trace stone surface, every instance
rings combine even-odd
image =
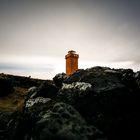
[[[57,87],[61,88],[62,86],[63,81],[69,77],[64,73],[60,73],[56,75],[55,76],[53,79],[54,82]]]
[[[74,73],[70,76],[66,76],[64,73],[56,75],[53,79],[53,81],[48,80],[41,84],[40,88],[32,88],[28,90],[28,98],[26,98],[24,110],[21,112],[15,112],[11,114],[2,112],[0,115],[0,140],[14,140],[18,139],[25,140],[89,140],[103,140],[107,139],[109,140],[140,139],[139,133],[140,115],[140,72],[134,72],[130,69],[113,69],[106,67],[102,67],[98,66],[83,70],[79,70]]]
[[[86,95],[87,96],[91,93],[92,89],[92,85],[88,83],[82,82],[74,82],[71,84],[63,84],[62,88],[60,89],[58,94],[56,100],[65,102],[69,104],[73,105],[81,100],[85,100],[86,99]]]
[[[138,86],[140,92],[140,71],[139,71],[134,75],[136,82],[137,86]]]
[[[45,81],[41,84],[37,90],[37,95],[36,93],[35,97],[39,97],[52,98],[52,99],[56,97],[58,90],[58,89],[53,82],[54,81],[45,80],[47,81]]]
[[[37,87],[33,86],[35,87],[30,87],[26,93],[25,98],[25,100],[27,100],[35,97],[37,93]]]
[[[43,104],[51,100],[50,98],[48,98],[38,97],[34,99],[30,99],[26,101],[25,108],[29,108],[33,106],[35,104],[43,103]]]
[[[0,77],[0,97],[2,97],[6,96],[12,92],[13,90],[12,80],[8,78],[2,77]]]
[[[40,120],[35,123],[34,134],[32,138],[34,140],[38,140],[36,139],[43,140],[47,139],[54,140],[84,140],[95,139],[105,140],[101,131],[100,131],[96,128],[92,126],[88,126],[85,121],[80,115],[72,106],[62,103],[55,103],[52,109],[50,110],[48,110],[42,114]]]

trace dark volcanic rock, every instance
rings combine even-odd
[[[9,123],[12,113],[13,112],[0,112],[0,138],[1,140],[5,140],[7,138],[8,128],[7,124]]]
[[[51,108],[52,105],[53,107],[54,102],[55,101],[53,101],[49,98],[38,97],[34,99],[30,99],[26,101],[25,106],[25,112],[26,114],[30,114],[30,117],[33,118],[31,119],[35,121],[39,119],[39,113],[44,111],[45,109],[45,111]]]
[[[34,86],[35,87],[30,87],[26,93],[25,97],[25,101],[26,101],[33,98],[37,95],[37,90],[38,88]]]
[[[22,112],[17,112],[13,113],[13,114],[8,124],[8,135],[7,133],[8,140],[26,140],[30,139],[32,127],[33,126],[33,122],[29,115]]]
[[[136,83],[139,89],[140,92],[140,71],[138,71],[135,75],[135,77]]]
[[[82,119],[80,115],[72,106],[62,103],[55,103],[52,109],[50,110],[46,110],[46,112],[41,113],[41,117],[40,120],[35,123],[35,127],[33,133],[34,134],[32,137],[33,140],[46,140],[44,139],[53,140],[90,140],[88,139],[94,140],[98,139],[103,140],[104,138],[102,132],[99,131],[99,130],[92,126],[88,126],[84,120],[85,119]]]
[[[54,81],[47,80],[45,81],[43,81],[41,85],[37,88],[38,87],[33,87],[29,88],[26,94],[25,100],[27,101],[28,99],[40,97],[48,98],[52,98],[52,99],[56,97],[58,90],[58,89],[53,82]]]
[[[4,112],[0,113],[0,140],[19,140],[17,139],[23,140],[27,140],[26,137],[28,137],[30,134],[32,123],[30,119],[27,114],[25,115],[24,113],[20,112]]]
[[[71,83],[80,81],[81,77],[86,73],[86,71],[82,69],[80,69],[75,72],[70,76],[69,76],[62,81],[64,83],[71,84]]]
[[[63,73],[55,76],[52,81],[47,80],[38,88],[34,87],[30,88],[26,97],[25,106],[23,112],[16,112],[11,115],[7,113],[4,114],[0,113],[0,139],[5,140],[14,140],[18,139],[25,140],[89,140],[101,140],[106,138],[109,140],[140,139],[139,133],[140,115],[140,73],[139,71],[135,73],[130,69],[111,69],[107,67],[98,67],[100,66],[84,70],[79,70],[73,73],[70,77]]]
[[[82,140],[89,140],[96,139],[100,138],[101,140],[105,140],[104,137],[103,133],[93,126],[87,125],[86,121],[82,118],[80,114],[71,106],[61,102],[57,102],[52,100],[49,98],[38,97],[36,98],[27,100],[25,106],[24,112],[20,114],[16,115],[18,117],[13,117],[13,119],[10,124],[11,129],[9,129],[13,131],[9,131],[9,135],[11,136],[10,140],[20,139],[27,140],[46,140],[44,139],[53,140]],[[20,138],[20,134],[21,136],[23,138]]]
[[[47,98],[39,97],[35,99],[30,99],[26,101],[24,112],[14,112],[10,117],[6,124],[7,128],[4,130],[7,130],[3,132],[3,136],[1,140],[31,140],[34,134],[33,130],[35,127],[36,122],[39,121],[42,115],[40,114],[51,108],[51,104],[53,104],[51,100],[52,99]]]
[[[91,84],[83,82],[74,82],[71,84],[63,84],[62,88],[60,89],[56,99],[59,101],[62,101],[69,104],[73,105],[77,103],[81,100],[85,100],[87,97],[88,96],[90,95],[93,89]]]
[[[52,98],[52,99],[56,97],[58,90],[58,89],[53,82],[53,81],[46,80],[46,81],[42,83],[39,87],[35,96],[33,97],[39,97]]]
[[[6,96],[7,95],[13,91],[13,89],[12,80],[8,78],[4,77],[0,77],[0,97]]]
[[[68,88],[63,88],[59,91],[58,98],[59,99],[64,102],[72,105],[82,114],[89,124],[93,124],[98,128],[103,131],[108,138],[111,139],[115,140],[120,139],[133,138],[138,135],[136,127],[140,121],[139,116],[140,118],[140,113],[139,109],[140,103],[139,104],[140,95],[137,86],[139,82],[138,73],[136,76],[137,82],[134,77],[134,72],[130,69],[122,70],[124,69],[112,69],[105,67],[93,67],[93,68],[85,70],[86,71],[80,71],[80,70],[64,81],[66,83],[71,83]],[[75,82],[76,81],[81,82],[85,82],[91,84],[93,88],[90,92],[90,94],[85,90],[83,95],[87,95],[89,96],[85,96],[82,100],[81,97],[76,93],[81,93],[80,88],[76,89],[77,88],[70,88],[73,87],[73,82]]]
[[[56,75],[53,79],[54,82],[57,87],[61,88],[62,86],[62,84],[64,81],[65,80],[69,77],[64,73],[60,73]]]
[[[12,112],[0,112],[0,130],[7,129],[7,124],[9,121],[12,114]]]
[[[90,126],[86,124],[86,122],[76,110],[71,106],[61,102],[56,102],[48,98],[39,97],[34,99],[29,99],[26,103],[25,109],[25,113],[29,115],[32,123],[32,128],[31,136],[32,140],[46,140],[44,139],[53,140],[85,140],[96,139],[100,138],[101,140],[105,138],[104,137],[103,133],[93,126]],[[29,131],[28,134],[29,136]]]

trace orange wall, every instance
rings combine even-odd
[[[71,54],[71,56],[67,57],[66,58],[66,74],[69,75],[76,71],[78,68],[78,55],[74,56]]]

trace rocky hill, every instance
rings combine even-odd
[[[140,139],[139,131],[140,115],[140,71],[134,72],[130,69],[112,69],[105,67],[94,67],[89,69],[83,70],[79,70],[70,76],[68,76],[64,73],[58,74],[54,77],[52,81],[48,80],[40,82],[42,84],[36,85],[35,83],[31,85],[24,95],[24,102],[22,106],[22,110],[6,111],[0,111],[0,139],[3,140],[71,140],[115,140]]]
[[[45,80],[36,79],[30,78],[32,77],[17,76],[5,74],[1,73],[0,76],[0,111],[13,111],[22,109],[22,105],[24,102],[24,97],[30,87],[35,86],[39,87],[38,86]]]

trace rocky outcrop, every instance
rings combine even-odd
[[[57,94],[58,90],[58,89],[53,82],[54,81],[50,81],[48,80],[44,82],[39,86],[39,88],[37,90],[37,95],[36,93],[35,97],[42,96],[40,97],[51,98],[55,98]]]
[[[68,76],[64,73],[60,73],[56,75],[53,79],[54,82],[57,87],[61,88],[64,80],[68,78]]]
[[[94,68],[87,69],[84,71],[79,71],[70,76],[70,77],[62,82],[66,83],[73,84],[73,82],[85,82],[91,84],[93,88],[92,89],[88,95],[89,96],[84,97],[83,100],[79,97],[75,99],[74,101],[75,97],[69,96],[70,92],[70,89],[64,90],[60,89],[58,96],[59,94],[63,96],[63,92],[65,93],[64,95],[69,94],[65,98],[62,96],[61,101],[71,104],[79,111],[89,124],[93,124],[98,128],[103,131],[108,138],[111,139],[115,140],[120,139],[133,138],[138,135],[136,126],[138,126],[138,122],[140,122],[139,117],[140,117],[139,113],[138,109],[139,111],[140,102],[139,104],[140,95],[138,83],[139,79],[138,76],[139,74],[134,75],[136,74],[130,69],[112,69],[105,67],[92,67]],[[77,90],[73,88],[71,92],[74,96],[77,92]],[[71,103],[68,99],[72,99]],[[88,93],[85,90],[86,94]],[[67,100],[65,99],[68,98]]]
[[[92,90],[92,85],[90,83],[80,82],[74,82],[71,84],[67,84],[63,83],[63,85],[61,89],[60,89],[58,94],[56,98],[56,100],[61,101],[62,101],[71,105],[73,105],[77,103],[82,100],[85,100],[88,95],[89,97],[89,93],[90,95],[91,93],[93,89]]]
[[[140,92],[140,71],[139,71],[135,74],[134,78],[135,76],[136,83],[139,89]]]
[[[102,132],[98,130],[98,129],[92,126],[88,126],[85,121],[77,111],[71,106],[64,103],[58,102],[53,105],[52,109],[46,110],[44,113],[40,112],[40,119],[35,123],[35,127],[33,131],[34,135],[32,137],[33,140],[39,139],[40,140],[48,139],[52,140],[82,140],[95,139],[95,140],[99,138],[102,140],[104,139],[103,136]]]
[[[68,76],[64,73],[56,75],[53,79],[53,81],[48,80],[44,82],[38,87],[33,87],[29,89],[27,93],[23,111],[21,112],[16,112],[12,114],[7,114],[0,115],[0,132],[2,140],[8,139],[13,140],[17,139],[26,140],[74,140],[113,140],[136,139],[140,138],[138,129],[140,121],[140,101],[140,72],[134,72],[130,69],[113,69],[106,67],[98,67],[100,66],[84,70],[79,70],[74,73],[70,76]],[[5,120],[3,119],[5,115],[7,116]]]
[[[50,80],[47,80],[43,82],[42,83],[39,87],[33,87],[29,88],[26,94],[25,100],[26,99],[27,100],[31,98],[41,97],[48,98],[52,98],[52,99],[56,97],[57,95],[57,93],[59,89],[54,83],[54,82]]]
[[[88,125],[85,120],[71,105],[66,104],[62,102],[56,102],[46,98],[40,97],[42,98],[32,99],[26,102],[24,113],[22,112],[16,112],[9,120],[7,128],[7,135],[2,139],[6,138],[10,140],[20,139],[23,140],[44,140],[46,139],[55,140],[98,140],[98,139],[102,140],[106,140],[102,132],[92,125]]]
[[[6,140],[8,130],[7,127],[8,124],[10,120],[12,113],[13,112],[0,112],[0,139],[4,140],[5,138]]]
[[[4,77],[0,77],[0,97],[2,97],[6,96],[12,92],[13,90],[12,80],[8,78]]]

